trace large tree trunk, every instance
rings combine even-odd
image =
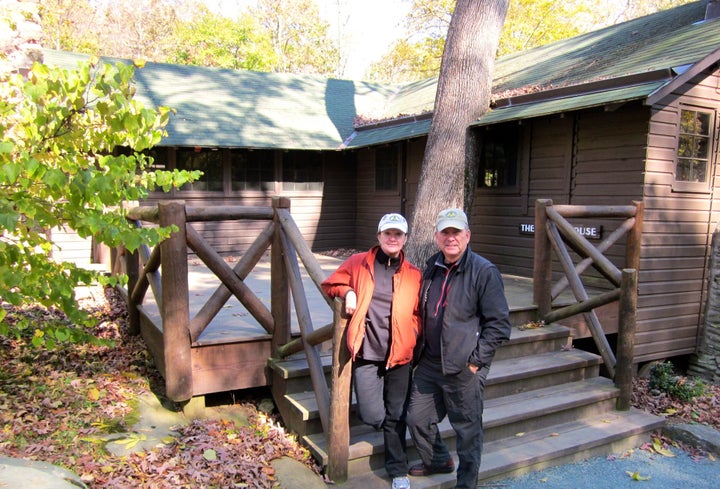
[[[510,0],[458,0],[449,27],[441,65],[434,110],[421,172],[411,228],[412,232],[407,251],[411,261],[421,267],[436,250],[433,236],[435,220],[439,211],[448,207],[464,208],[469,217],[475,188],[477,159],[474,141],[468,135],[468,125],[488,110],[492,86],[492,75],[498,42]]]

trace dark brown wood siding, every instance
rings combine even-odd
[[[718,188],[715,176],[717,162],[717,112],[715,123],[715,137],[713,163],[711,171],[711,185],[705,191],[691,192],[673,190],[679,115],[681,106],[719,111],[720,105],[717,88],[720,80],[717,72],[711,76],[701,75],[680,88],[653,108],[649,132],[644,194],[645,217],[639,289],[636,358],[640,360],[657,359],[695,352],[699,329],[703,319],[706,288],[708,257],[711,235],[718,222]]]
[[[396,190],[376,190],[376,162],[377,148],[362,149],[357,152],[358,165],[357,176],[356,236],[353,242],[348,242],[346,246],[364,250],[377,244],[377,226],[380,219],[384,214],[392,212],[403,213],[402,197],[403,187],[402,174],[403,162],[406,158],[406,143],[394,143],[381,149],[384,151],[391,152],[396,159],[398,167],[398,185]],[[411,216],[405,215],[408,220]]]
[[[248,190],[231,192],[227,191],[208,192],[186,191],[174,191],[168,194],[152,193],[143,205],[154,205],[162,199],[184,200],[187,206],[219,206],[223,205],[266,206],[271,205],[272,197],[280,195],[291,198],[291,213],[307,242],[315,251],[348,246],[355,238],[355,183],[352,177],[356,172],[355,154],[339,152],[314,152],[313,156],[322,167],[322,188],[317,190],[285,190],[280,180],[282,160],[280,152],[271,152],[272,158],[266,163],[275,167],[276,182],[271,190],[261,191]],[[217,222],[200,222],[192,224],[218,252],[225,254],[242,253],[250,245],[265,226],[264,222],[245,221],[241,223],[229,221]]]

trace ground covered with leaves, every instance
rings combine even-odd
[[[270,461],[281,456],[289,456],[320,472],[306,451],[294,437],[286,433],[278,419],[257,409],[261,399],[251,395],[234,401],[243,404],[249,414],[247,424],[240,425],[233,421],[196,420],[177,428],[176,435],[154,449],[118,457],[107,451],[103,442],[105,435],[128,431],[135,421],[137,398],[151,392],[162,397],[162,381],[140,337],[128,335],[124,302],[112,289],[93,289],[83,305],[97,321],[91,333],[104,341],[97,344],[73,344],[60,342],[52,349],[32,345],[41,333],[31,327],[10,329],[21,333],[9,337],[0,337],[0,420],[2,424],[0,455],[54,463],[75,472],[91,488],[227,488],[234,487],[271,488],[277,485]],[[676,421],[704,423],[720,430],[720,386],[707,385],[702,395],[689,400],[681,400],[650,385],[649,379],[637,379],[633,396],[633,405]],[[60,312],[39,308],[17,309],[3,304],[8,313],[6,321],[39,326],[51,326],[67,321]]]
[[[20,334],[12,337],[0,337],[0,420],[3,428],[0,437],[0,455],[52,463],[73,471],[91,488],[270,488],[276,486],[271,460],[284,456],[291,457],[318,471],[308,451],[286,432],[277,419],[256,409],[260,399],[248,396],[237,399],[248,414],[246,426],[232,421],[196,420],[175,429],[176,435],[152,450],[117,457],[105,449],[106,435],[129,431],[137,417],[137,398],[151,392],[162,397],[162,382],[140,337],[128,335],[124,302],[112,289],[98,289],[86,297],[84,306],[98,322],[92,332],[103,341],[96,344],[67,344],[60,342],[52,349],[33,346],[33,339],[41,335],[37,328],[19,328]],[[50,326],[66,322],[61,312],[39,308],[18,309],[3,304],[8,313],[5,321]]]

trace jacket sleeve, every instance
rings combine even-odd
[[[348,291],[354,290],[354,275],[353,270],[357,267],[357,263],[360,258],[359,255],[353,255],[340,265],[336,271],[334,272],[321,283],[321,287],[324,293],[333,298],[337,297],[344,298]]]
[[[497,349],[500,345],[510,338],[511,326],[509,319],[509,310],[506,299],[501,274],[496,267],[492,266],[483,272],[481,282],[480,306],[479,331],[477,345],[468,362],[481,367],[490,365]]]

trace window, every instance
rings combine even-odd
[[[713,112],[681,108],[678,140],[677,157],[675,171],[675,188],[690,190],[694,188],[699,190],[708,188],[709,178],[709,171],[711,167],[711,148],[713,120]]]
[[[293,151],[283,153],[283,168],[282,173],[283,179],[282,186],[284,191],[322,191],[323,187],[322,168],[322,161],[319,153],[304,151]]]
[[[519,132],[516,127],[501,126],[499,127],[491,127],[480,131],[480,140],[478,174],[478,187],[491,188],[513,187],[517,185]]]
[[[275,183],[274,172],[274,152],[265,150],[250,151],[244,150],[234,150],[231,154],[231,187],[232,191],[254,190],[255,191],[273,191]]]
[[[203,149],[197,149],[178,149],[176,155],[176,167],[180,170],[199,170],[204,173],[199,179],[191,183],[184,185],[180,190],[187,191],[223,191],[223,170],[222,151]]]
[[[375,191],[398,191],[398,171],[397,150],[395,146],[377,148],[375,155]]]

